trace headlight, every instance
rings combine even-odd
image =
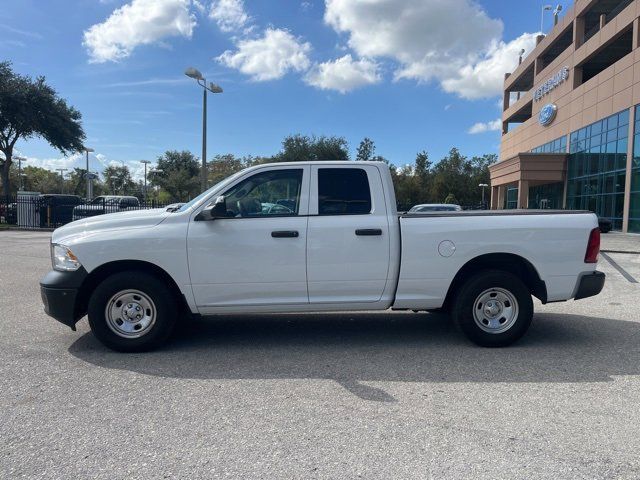
[[[52,244],[51,249],[52,265],[55,270],[64,271],[75,271],[79,269],[81,265],[76,256],[72,253],[70,249],[63,245],[57,244]]]

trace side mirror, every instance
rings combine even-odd
[[[205,207],[195,218],[196,221],[208,221],[213,220],[217,218],[225,218],[228,216],[227,213],[226,200],[224,196],[219,196],[213,203]]]

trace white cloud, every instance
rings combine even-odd
[[[483,133],[491,131],[500,131],[502,127],[502,121],[499,117],[498,119],[492,121],[486,122],[480,122],[476,123],[469,128],[468,133],[471,134],[476,134]]]
[[[190,38],[196,23],[194,15],[190,13],[190,0],[132,0],[131,2],[115,10],[103,23],[95,24],[85,31],[83,45],[88,49],[91,62],[100,63],[119,60],[128,57],[137,46],[159,43],[165,38],[179,36]]]
[[[31,38],[40,40],[44,38],[42,34],[38,33],[38,32],[20,29],[6,24],[0,24],[0,30],[4,30],[9,32],[9,33],[17,35]]]
[[[226,51],[217,58],[219,62],[231,68],[237,69],[255,81],[264,81],[277,79],[283,77],[289,70],[300,71],[308,70],[310,64],[308,56],[312,46],[308,43],[299,41],[292,34],[285,30],[268,28],[262,37],[251,39],[245,39],[238,42],[236,51]]]
[[[501,41],[496,43],[481,60],[473,64],[466,65],[458,71],[457,75],[442,80],[442,86],[445,91],[455,93],[464,98],[472,99],[495,96],[501,93],[505,73],[513,71],[518,62],[519,53],[523,48],[527,53],[535,47],[537,33],[526,33],[507,43]]]
[[[185,83],[189,82],[189,79],[185,77],[176,77],[174,78],[154,78],[142,80],[130,81],[117,82],[103,85],[103,87],[108,88],[116,88],[127,87],[144,86],[167,85],[173,85]]]
[[[81,161],[84,159],[83,154],[76,154],[67,157],[49,158],[40,158],[29,156],[25,156],[28,160],[22,164],[23,168],[29,166],[38,167],[53,171],[57,169],[64,168],[71,170],[75,167],[81,167]]]
[[[338,59],[319,64],[309,71],[305,78],[306,83],[315,87],[325,90],[335,90],[344,93],[365,85],[378,83],[381,79],[376,62],[367,59],[353,60],[351,55],[348,54]]]
[[[244,4],[243,0],[214,0],[211,6],[209,17],[216,21],[217,24],[221,31],[226,32],[233,32],[241,29],[248,23],[250,19],[244,9]]]
[[[498,19],[490,18],[478,4],[471,0],[371,0],[358,2],[351,0],[326,0],[325,22],[338,32],[348,35],[348,45],[361,57],[374,58],[388,58],[397,62],[398,66],[394,75],[396,79],[411,79],[423,82],[435,80],[439,82],[445,90],[465,98],[478,98],[495,95],[500,92],[504,73],[513,69],[517,63],[519,48],[530,50],[535,43],[535,34],[528,34],[508,43],[502,42],[503,23]]]
[[[65,157],[49,158],[41,158],[25,155],[26,160],[22,165],[25,167],[31,166],[43,168],[50,171],[59,172],[58,169],[64,168],[68,170],[64,173],[67,175],[75,168],[86,168],[86,161],[84,152]],[[118,160],[110,159],[105,155],[100,153],[90,154],[90,170],[95,171],[102,175],[103,170],[108,166],[127,166],[131,173],[132,178],[136,182],[144,179],[144,165],[138,160]],[[147,172],[155,166],[152,164],[147,166]]]

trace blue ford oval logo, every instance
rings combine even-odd
[[[556,116],[557,110],[557,106],[554,104],[547,104],[540,110],[539,115],[539,122],[542,126],[546,126],[552,123]]]

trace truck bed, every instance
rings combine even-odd
[[[544,282],[549,293],[548,302],[572,298],[578,276],[596,267],[583,263],[590,231],[598,226],[596,214],[586,211],[554,210],[512,210],[482,211],[471,211],[401,214],[399,219],[401,239],[401,264],[394,308],[415,308],[415,300],[419,299],[419,308],[440,308],[456,272],[460,271],[467,262],[485,255],[499,255],[516,260],[524,259],[530,265],[535,267],[540,279]]]
[[[533,215],[564,215],[587,214],[592,214],[592,212],[585,210],[540,209],[503,209],[501,210],[474,210],[452,211],[417,212],[413,213],[405,212],[399,213],[399,218],[428,217],[446,217],[453,216],[457,217],[472,216],[510,216]]]

